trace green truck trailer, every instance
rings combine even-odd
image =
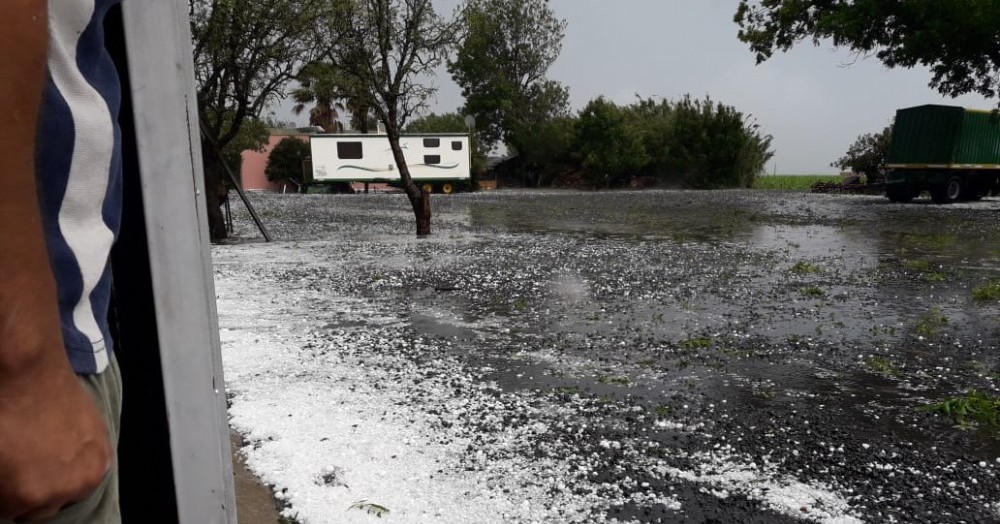
[[[960,107],[936,105],[925,105],[897,110],[892,139],[887,156],[886,192],[889,199],[895,202],[909,202],[926,190],[935,203],[948,203],[963,200],[976,200],[1000,188],[1000,116],[991,111],[966,109]]]

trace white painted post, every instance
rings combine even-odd
[[[144,213],[156,335],[159,348],[173,478],[179,524],[236,524],[236,514],[226,405],[204,193],[204,186],[187,2],[183,0],[126,0],[121,6],[128,68],[127,74],[133,110],[135,144]],[[125,410],[143,410],[142,399],[124,398]],[[149,522],[157,522],[157,507],[149,507]],[[126,457],[122,460],[142,460],[142,457]]]

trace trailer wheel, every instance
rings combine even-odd
[[[899,184],[888,185],[886,189],[886,195],[891,202],[906,203],[911,202],[915,196],[913,188],[908,183],[903,183]]]
[[[433,192],[433,185],[429,183],[426,183],[421,186],[422,191],[427,194],[432,194]]]
[[[441,193],[446,194],[452,194],[454,190],[454,187],[449,183],[445,183],[440,186]]]
[[[952,203],[959,200],[963,191],[963,182],[960,176],[956,175],[949,178],[945,184],[941,184],[931,187],[931,193],[932,199],[935,203],[940,204]]]

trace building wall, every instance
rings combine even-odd
[[[286,182],[281,183],[268,181],[265,172],[269,155],[272,149],[284,138],[293,137],[308,141],[308,135],[285,134],[276,133],[271,135],[267,144],[261,152],[248,150],[241,153],[241,174],[243,189],[249,191],[290,192],[296,192],[297,188],[294,184]]]

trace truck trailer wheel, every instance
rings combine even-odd
[[[932,186],[930,191],[933,201],[938,204],[943,204],[956,202],[960,199],[963,189],[963,182],[960,176],[955,175],[949,178],[946,183]]]
[[[433,185],[429,183],[426,183],[421,186],[422,191],[427,194],[432,194],[433,192]]]
[[[908,203],[912,201],[915,195],[915,192],[909,184],[903,183],[897,184],[888,185],[886,189],[886,194],[890,201],[901,203]]]
[[[452,184],[448,183],[443,183],[440,187],[441,193],[446,194],[452,194],[454,190],[454,188]]]

